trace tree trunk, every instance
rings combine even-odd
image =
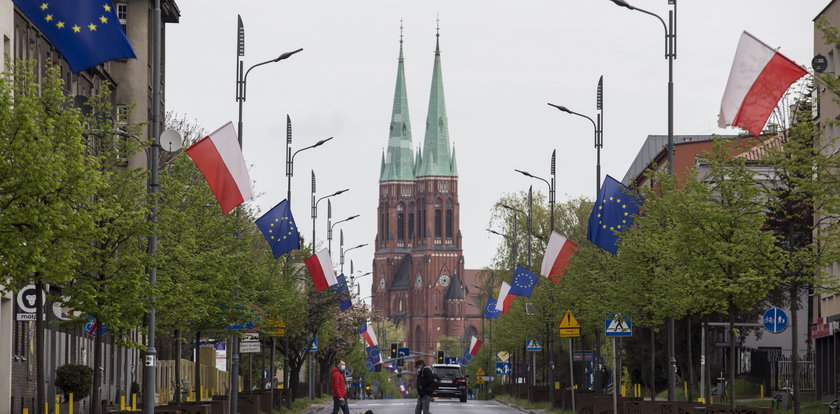
[[[200,401],[201,397],[201,373],[200,354],[201,332],[196,330],[195,337],[195,343],[194,350],[195,354],[194,361],[195,374],[194,387],[194,391],[199,398]]]
[[[688,384],[688,388],[687,401],[689,402],[693,401],[694,378],[695,380],[694,371],[692,353],[692,327],[691,318],[690,316],[686,318],[687,326],[687,350]]]
[[[730,304],[729,309],[729,330],[730,334],[729,353],[730,377],[729,381],[730,399],[730,407],[733,411],[735,407],[735,397],[736,399],[735,390],[736,360],[736,353],[735,340],[736,336],[735,325],[735,306]]]
[[[180,340],[180,332],[179,328],[174,330],[175,350],[175,356],[174,360],[175,364],[175,383],[174,404],[182,404],[182,370],[180,361],[182,353],[182,344]]]
[[[655,329],[652,325],[650,328],[650,347],[651,345],[650,352],[651,357],[650,362],[651,362],[650,369],[651,367],[650,376],[650,395],[651,401],[655,401],[656,394],[655,381]]]
[[[35,288],[36,292],[36,299],[35,303],[36,313],[35,329],[36,355],[36,406],[34,411],[42,414],[46,403],[45,366],[45,356],[44,313],[43,304],[44,298],[43,292],[44,286],[40,279],[40,274],[36,274]]]
[[[791,314],[790,319],[792,332],[791,337],[791,361],[792,367],[791,371],[793,392],[793,402],[794,414],[800,414],[801,407],[799,398],[800,392],[800,376],[799,357],[798,328],[798,318],[797,313],[799,306],[799,283],[795,280],[790,283],[790,305]]]
[[[94,330],[95,334],[94,339],[94,346],[93,355],[94,359],[93,372],[93,384],[91,391],[90,410],[91,414],[99,414],[102,406],[101,401],[102,366],[102,333],[101,324],[98,317],[94,316]]]

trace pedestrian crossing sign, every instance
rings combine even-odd
[[[627,315],[607,313],[605,323],[605,331],[607,337],[627,337],[632,336],[632,324],[631,317]]]
[[[542,351],[542,346],[536,340],[530,339],[526,339],[526,351]]]

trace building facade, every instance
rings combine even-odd
[[[49,41],[9,0],[3,0],[0,5],[0,32],[3,36],[4,54],[13,61],[34,61],[37,72],[42,73],[48,65],[56,65],[60,68],[67,95],[74,97],[74,102],[82,108],[86,99],[108,84],[112,89],[112,101],[115,107],[114,118],[121,122],[145,124],[142,136],[125,138],[147,140],[151,137],[150,128],[152,102],[153,14],[154,2],[149,0],[113,0],[115,12],[138,58],[107,62],[79,73],[73,73],[69,67]],[[35,319],[17,316],[29,312],[21,307],[15,291],[0,298],[0,398],[0,414],[19,412],[28,407],[30,413],[39,411],[35,406],[36,391],[35,366]],[[46,401],[52,403],[60,393],[55,386],[55,369],[66,364],[80,364],[93,365],[94,339],[80,327],[61,326],[57,323],[66,317],[66,311],[49,301],[44,304],[47,324],[45,335],[45,363]],[[140,383],[143,369],[140,350],[117,345],[113,336],[105,336],[103,340],[103,371],[101,387],[102,403],[118,404],[120,396],[130,396],[133,383]],[[174,0],[161,0],[163,23],[178,23],[180,11]],[[145,151],[129,155],[125,165],[132,168],[147,168],[148,162]],[[75,405],[76,410],[88,410],[90,397]],[[61,287],[48,286],[49,296],[61,296]],[[136,331],[131,334],[131,341],[144,343],[143,337]],[[165,94],[161,93],[160,119],[163,123]],[[161,70],[161,91],[165,91],[165,72]],[[165,67],[165,51],[162,55],[161,68]],[[133,112],[126,111],[132,106]]]
[[[468,341],[470,335],[477,335],[481,326],[480,316],[467,287],[474,283],[475,272],[465,273],[460,222],[459,184],[455,151],[450,142],[442,75],[439,32],[434,57],[432,82],[422,150],[414,151],[405,80],[403,42],[401,38],[396,84],[387,150],[383,151],[379,182],[378,221],[373,264],[373,310],[405,331],[402,343],[416,352],[431,353],[439,347],[439,338],[446,336]]]
[[[818,398],[836,397],[840,389],[840,296],[834,292],[816,289],[814,293],[812,303],[814,310],[811,316],[810,327],[811,338],[814,342],[816,374],[816,393]],[[840,47],[835,44],[828,44],[818,26],[817,22],[823,19],[831,26],[840,28],[840,2],[833,0],[815,17],[814,42],[814,56],[821,55],[827,59],[826,73],[840,74]],[[817,120],[821,128],[823,141],[836,140],[840,133],[840,127],[836,121],[840,116],[840,108],[834,98],[834,94],[827,90],[824,85],[817,83]],[[824,270],[835,278],[840,278],[840,263],[835,263],[832,267]]]

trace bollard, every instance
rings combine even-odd
[[[55,397],[55,414],[60,414],[60,397],[61,396],[57,395]]]
[[[760,399],[763,400],[764,400],[764,384],[760,384]]]
[[[126,396],[122,395],[120,397],[120,411],[125,411],[125,397]]]
[[[44,404],[44,414],[49,414],[49,404],[50,403],[46,402]]]
[[[29,412],[28,408],[23,408],[22,410],[22,414],[29,414]]]
[[[132,394],[132,411],[137,411],[137,396],[136,394]],[[72,414],[71,412],[70,414]]]
[[[74,406],[74,395],[73,393],[69,393],[69,399],[68,410],[68,414],[73,414]]]
[[[688,385],[687,381],[684,381],[684,394],[688,399]]]

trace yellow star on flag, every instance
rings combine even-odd
[[[48,3],[42,3],[40,7],[42,9],[40,10],[44,10],[48,9]]]
[[[104,16],[100,16],[99,19],[103,24],[107,24],[108,22],[108,18]]]
[[[103,4],[103,9],[104,7],[105,11],[110,12],[111,10],[111,6],[107,4],[105,4],[104,6]]]
[[[75,33],[80,33],[81,29],[81,27],[77,25],[75,25],[71,27]]]
[[[53,20],[53,16],[52,14],[48,14],[45,16],[45,20],[48,22]]]
[[[58,29],[61,29],[65,27],[65,23],[62,21],[58,21],[58,23],[56,25]]]
[[[96,31],[97,26],[92,23],[91,22],[88,26],[89,30],[92,31]]]

